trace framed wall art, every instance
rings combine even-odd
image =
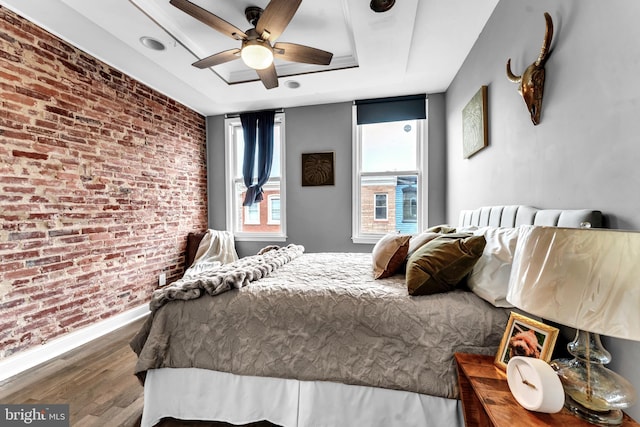
[[[488,139],[487,94],[488,86],[482,86],[478,92],[474,95],[464,108],[462,112],[463,132],[463,157],[467,159],[488,145]]]
[[[335,185],[335,173],[334,169],[335,161],[335,152],[321,152],[319,153],[302,153],[302,186],[312,186]]]
[[[506,370],[506,367],[511,357],[516,356],[534,357],[549,362],[552,354],[559,331],[557,328],[550,326],[517,313],[512,312],[511,314],[498,351],[495,358],[495,364],[501,369]]]

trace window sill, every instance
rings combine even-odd
[[[272,242],[284,242],[287,240],[287,236],[279,235],[240,235],[236,234],[234,237],[236,241],[249,241]]]
[[[384,236],[377,236],[373,237],[352,237],[352,242],[355,244],[375,244]]]

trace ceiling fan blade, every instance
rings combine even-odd
[[[280,36],[287,26],[295,14],[300,5],[303,0],[271,0],[260,17],[256,25],[256,30],[263,39],[267,39],[272,42]],[[265,30],[269,34],[265,35]]]
[[[264,85],[266,89],[270,89],[278,87],[278,78],[275,67],[272,63],[270,66],[264,69],[260,70],[256,70],[260,79]]]
[[[239,53],[240,49],[236,48],[220,52],[195,62],[192,65],[195,67],[203,69],[211,67],[225,63],[240,58]]]
[[[208,11],[187,0],[170,0],[170,4],[181,10],[191,16],[225,35],[234,39],[239,40],[247,38],[246,34],[241,30],[231,24]]]
[[[329,65],[332,59],[333,55],[331,52],[293,43],[276,43],[274,46],[274,56],[277,58],[283,59],[288,61],[306,63],[310,64]]]

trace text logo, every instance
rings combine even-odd
[[[24,426],[43,427],[69,427],[69,404],[22,404],[4,405],[0,404],[0,425],[4,427]]]

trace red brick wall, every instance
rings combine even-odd
[[[146,303],[157,282],[159,273],[165,271],[169,282],[179,277],[184,269],[183,252],[188,231],[205,229],[207,223],[205,125],[204,117],[58,39],[31,23],[0,6],[0,359],[61,335]]]
[[[361,187],[361,227],[363,231],[377,233],[384,233],[395,232],[396,226],[395,193],[396,187],[391,185],[365,185]],[[387,220],[375,220],[375,194],[387,194]]]
[[[272,191],[264,190],[263,195],[263,201],[261,202],[259,207],[260,211],[260,224],[250,224],[246,223],[245,215],[246,211],[243,207],[242,212],[242,232],[253,232],[257,233],[264,232],[275,233],[281,231],[281,224],[269,224],[269,196],[281,194],[279,190]],[[245,192],[240,195],[240,199],[244,200]]]

